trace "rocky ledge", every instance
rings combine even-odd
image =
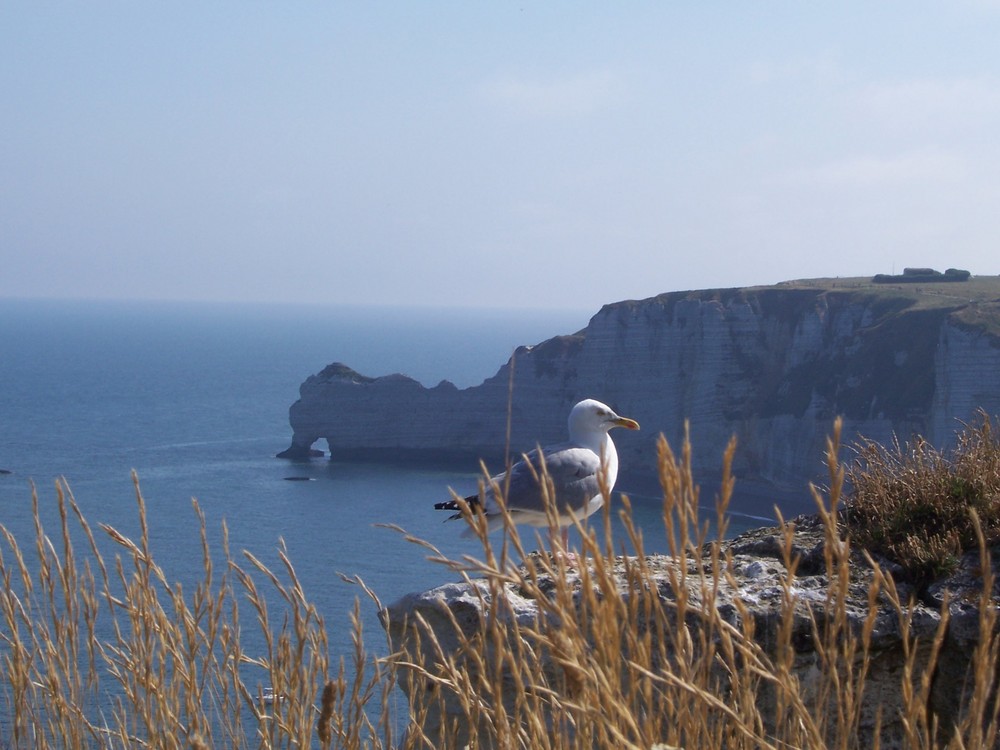
[[[782,527],[757,529],[721,543],[714,559],[724,561],[713,601],[706,601],[705,574],[711,571],[712,557],[707,547],[701,560],[690,556],[683,563],[666,556],[615,559],[613,577],[620,597],[636,596],[637,567],[650,571],[654,584],[644,577],[641,592],[653,591],[663,609],[677,611],[678,590],[684,586],[687,613],[684,619],[694,644],[699,642],[696,630],[715,616],[750,637],[770,659],[781,660],[779,643],[790,644],[793,652],[791,669],[806,699],[818,691],[825,665],[818,644],[823,644],[832,602],[841,602],[836,610],[844,614],[836,641],[867,631],[870,637],[868,670],[857,725],[857,747],[873,746],[877,726],[881,749],[904,747],[904,666],[908,650],[916,653],[910,685],[930,677],[924,711],[945,732],[962,719],[967,707],[982,624],[979,605],[988,599],[990,610],[1000,604],[999,546],[991,550],[994,586],[985,599],[982,594],[983,571],[979,552],[967,555],[953,574],[919,590],[905,584],[889,584],[879,571],[892,572],[892,565],[878,565],[840,541],[832,551],[823,522],[817,517],[801,517],[791,522],[794,529],[787,539]],[[468,642],[476,640],[488,618],[499,618],[512,628],[522,649],[526,632],[539,632],[554,610],[546,601],[559,587],[552,577],[522,570],[501,584],[483,579],[471,579],[408,595],[383,610],[381,616],[395,652],[407,655],[410,663],[445,664],[468,675],[475,686],[478,671],[496,669],[489,652],[470,657]],[[443,726],[458,726],[469,733],[460,700],[424,678],[403,683],[414,715],[420,715],[426,736],[435,737]],[[756,694],[757,709],[765,724],[776,716],[775,691],[764,689]],[[569,569],[565,579],[579,602],[585,585],[594,586],[595,577]],[[551,656],[543,656],[543,673],[552,678],[547,687],[566,683]],[[829,561],[844,553],[850,578],[845,582],[833,571],[846,569]],[[941,637],[939,654],[931,658],[936,634]],[[790,613],[791,634],[779,632]],[[515,679],[505,667],[503,681]],[[686,567],[687,578],[679,577],[680,566]],[[791,572],[785,561],[796,560]]]

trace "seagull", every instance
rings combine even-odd
[[[599,477],[601,470],[609,492],[614,486],[618,472],[618,455],[609,432],[615,426],[637,431],[640,425],[634,420],[617,415],[610,407],[591,398],[575,404],[568,418],[569,441],[535,450],[525,455],[507,471],[492,477],[484,493],[463,498],[472,514],[483,513],[487,521],[487,532],[504,526],[502,513],[494,495],[494,488],[501,488],[512,522],[542,528],[549,525],[540,481],[543,463],[554,488],[558,514],[558,524],[562,529],[563,552],[567,550],[569,529],[574,519],[583,520],[599,510],[604,503]],[[461,503],[456,499],[435,504],[435,509],[459,511],[446,520],[463,518]]]

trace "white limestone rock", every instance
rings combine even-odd
[[[711,570],[707,548],[703,561],[688,559],[686,627],[697,630],[704,592],[713,592],[714,600],[704,603],[734,627],[741,628],[745,616],[753,621],[754,640],[774,658],[785,597],[784,588],[791,579],[793,667],[807,701],[823,664],[815,640],[826,624],[828,598],[839,588],[826,565],[827,533],[818,516],[794,518],[791,558],[798,561],[792,580],[784,562],[782,528],[757,528],[724,543],[720,558],[731,562],[717,588],[704,587],[697,569]],[[491,676],[501,670],[503,685],[510,677],[503,661],[494,659],[494,640],[480,636],[483,624],[491,617],[519,624],[506,636],[519,641],[511,648],[525,648],[524,635],[553,609],[538,602],[556,585],[541,578],[527,597],[516,581],[490,584],[481,579],[443,585],[423,593],[407,595],[384,609],[380,616],[394,651],[407,663],[417,661],[433,672],[441,661],[467,675],[473,684],[480,668]],[[929,657],[933,638],[941,622],[941,604],[947,591],[950,619],[937,661],[928,706],[945,733],[964,713],[975,668],[970,659],[981,636],[979,625],[982,579],[978,552],[964,556],[957,571],[922,591],[900,581],[896,586],[901,602],[912,602],[907,638],[917,637],[917,680]],[[874,745],[876,727],[880,727],[880,747],[902,747],[904,633],[899,610],[881,594],[876,599],[865,693],[858,730],[858,747]],[[460,727],[460,738],[478,737],[485,743],[490,727],[466,727],[460,699],[422,676],[407,681],[405,667],[401,686],[427,737],[436,738],[445,727]],[[876,575],[861,553],[843,548],[850,556],[850,576],[843,605],[848,631],[859,636],[871,614],[869,591]],[[645,557],[645,566],[655,582],[643,590],[655,591],[667,612],[676,599],[671,572],[679,563],[666,555]],[[614,568],[618,595],[628,597],[636,575],[625,571],[628,562],[635,569],[635,559],[617,558]],[[990,593],[991,607],[1000,606],[1000,545],[992,548],[994,588]],[[540,658],[547,685],[560,685],[560,666],[543,653]],[[765,719],[775,713],[774,696],[764,689],[757,696],[757,705]],[[571,570],[566,581],[578,598],[582,576]],[[468,654],[468,643],[481,644],[475,655]],[[523,580],[533,580],[526,571]]]
[[[963,422],[973,419],[978,409],[1000,414],[1000,337],[975,321],[1000,317],[1000,300],[929,307],[914,304],[914,297],[869,290],[780,286],[678,293],[605,305],[582,332],[519,348],[511,360],[480,385],[460,390],[446,381],[430,389],[405,376],[365,377],[338,363],[302,383],[299,400],[289,409],[294,435],[287,457],[303,457],[323,438],[333,456],[395,459],[450,456],[501,466],[505,449],[510,369],[515,369],[510,447],[516,453],[565,438],[565,415],[580,398],[595,397],[643,424],[642,432],[615,435],[624,474],[653,471],[656,439],[661,431],[675,447],[682,441],[685,422],[690,422],[696,472],[716,472],[725,446],[734,433],[739,441],[735,470],[739,476],[798,486],[824,476],[822,457],[834,418],[843,416],[845,444],[861,435],[882,442],[919,434],[943,448]]]

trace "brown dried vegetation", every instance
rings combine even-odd
[[[897,442],[887,447],[869,440],[857,445],[857,457],[847,477],[852,490],[845,517],[848,529],[855,543],[900,565],[905,575],[918,584],[924,584],[952,570],[963,553],[975,548],[978,544],[977,529],[970,511],[975,511],[988,545],[1000,540],[1000,440],[988,415],[980,413],[976,421],[967,425],[959,432],[956,445],[952,450],[940,451],[919,437],[902,445]]]
[[[816,501],[827,531],[825,564],[830,585],[816,623],[817,674],[806,690],[797,675],[790,629],[796,594],[791,525],[787,526],[778,642],[765,651],[754,638],[752,617],[735,626],[716,609],[714,592],[731,576],[721,542],[732,485],[726,457],[715,532],[699,518],[699,495],[690,470],[690,446],[677,457],[662,440],[659,460],[666,534],[675,563],[668,569],[675,602],[664,607],[646,557],[617,558],[606,512],[604,543],[590,530],[582,529],[581,585],[575,594],[568,584],[564,557],[526,553],[514,527],[495,548],[484,535],[482,560],[453,559],[432,550],[442,566],[487,590],[489,617],[454,650],[444,649],[432,629],[420,630],[421,644],[377,657],[367,651],[356,606],[353,656],[331,669],[324,621],[307,598],[286,555],[276,573],[247,552],[234,558],[224,542],[220,572],[202,530],[205,578],[191,591],[183,592],[151,558],[141,494],[136,490],[142,533],[136,542],[107,526],[92,531],[66,488],[58,493],[61,527],[52,538],[38,521],[34,549],[25,549],[6,531],[0,553],[0,746],[19,748],[145,747],[528,748],[852,748],[858,746],[858,724],[865,702],[879,699],[865,692],[873,621],[856,631],[843,615],[849,572],[849,543],[841,540],[836,522],[844,478],[833,439],[829,448],[830,490]],[[894,748],[977,748],[997,746],[997,615],[988,604],[993,585],[985,540],[974,513],[968,523],[982,552],[983,598],[975,686],[960,724],[942,729],[926,711],[927,671],[915,671],[916,637],[904,638],[911,648],[900,668],[905,734]],[[510,583],[534,597],[543,616],[528,624],[505,618],[503,589]],[[899,596],[890,576],[876,571],[869,597],[889,600],[906,630],[912,610]],[[392,715],[392,691],[405,684],[422,692],[407,721]],[[433,735],[426,727],[436,701],[458,703],[462,715]],[[265,670],[276,697],[269,705],[240,669],[249,664]],[[263,656],[244,653],[240,634],[248,627],[260,628],[267,643]],[[628,501],[617,501],[633,544],[641,551],[643,532],[631,526]],[[114,561],[105,561],[96,540],[104,534],[118,547]],[[72,547],[70,526],[82,529],[89,548],[82,555]],[[621,591],[612,572],[617,565],[626,569],[627,590]],[[264,592],[275,593],[283,611],[273,616]],[[760,696],[768,694],[770,710],[762,710]]]

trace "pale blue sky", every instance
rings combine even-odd
[[[11,0],[0,5],[0,296],[110,298],[582,308],[674,290],[773,283],[794,278],[900,272],[904,266],[961,267],[980,274],[1000,274],[1000,2],[687,2],[683,3],[335,2],[61,3]]]

